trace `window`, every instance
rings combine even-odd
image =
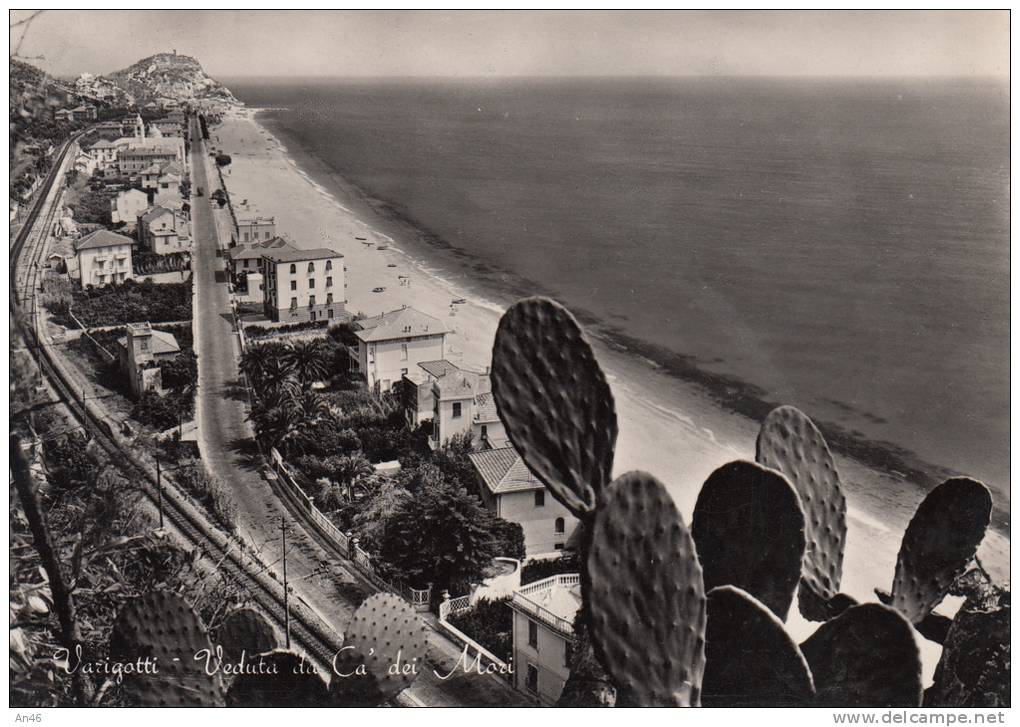
[[[315,268],[314,267],[314,262],[309,262],[308,265],[308,272],[310,273],[314,272]]]
[[[291,280],[290,283],[290,290],[295,291],[293,290],[297,290],[296,280]]]
[[[333,279],[332,277],[328,277],[326,278],[326,282],[325,284],[327,288],[333,286]]]
[[[148,351],[149,349],[149,343],[148,339],[144,338],[143,337],[140,341],[140,349],[143,351]]]
[[[329,309],[327,312],[328,318],[333,318],[334,314],[333,309]]]
[[[270,233],[267,229],[264,233],[264,240],[269,240],[270,238]]]
[[[291,263],[289,268],[289,272],[292,274],[296,274],[296,264]]]
[[[487,425],[481,425],[481,437],[486,439],[487,435]]]
[[[309,302],[308,304],[310,308],[316,305],[315,295],[310,295],[309,298]]]
[[[554,549],[559,551],[560,550],[564,550],[566,544],[562,543],[557,543],[554,545]]]
[[[555,534],[563,534],[565,531],[565,523],[564,518],[560,517],[555,519],[554,530]]]
[[[545,507],[545,490],[536,490],[534,494],[535,507]]]
[[[530,691],[536,693],[538,692],[538,668],[532,664],[527,664],[526,683],[526,688]]]
[[[250,260],[246,259],[243,262],[243,266],[245,269],[249,268],[249,266]]]
[[[333,301],[333,296],[332,292],[327,294],[326,303],[330,305]]]
[[[296,297],[292,297],[290,301],[290,308],[294,310],[297,306],[297,299]]]
[[[536,649],[538,648],[538,627],[537,623],[529,619],[528,624],[528,645]]]
[[[309,278],[308,281],[308,287],[310,288],[314,288],[315,286],[315,279],[313,278]]]
[[[407,344],[401,344],[401,360],[408,360],[408,348]]]
[[[453,402],[453,409],[452,418],[456,419],[461,417],[462,413],[462,406],[461,402]]]
[[[328,259],[325,265],[325,270],[328,271],[332,270],[332,261]]]

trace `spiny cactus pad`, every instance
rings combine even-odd
[[[835,707],[915,707],[921,704],[922,693],[920,656],[911,625],[899,612],[876,602],[851,607],[836,618],[823,624],[800,647],[810,666],[815,682],[817,705]]]
[[[929,493],[919,506],[904,535],[898,557],[892,591],[892,604],[914,624],[921,622],[941,601],[974,556],[984,536],[991,517],[992,501],[988,488],[978,481],[967,478],[953,478],[944,482]]]
[[[293,653],[280,650],[254,656],[245,656],[251,670],[237,675],[226,695],[227,706],[242,707],[321,707],[330,706],[326,683],[316,672],[312,664]]]
[[[571,512],[581,518],[593,509],[599,492],[611,479],[615,444],[618,432],[614,400],[608,384],[578,323],[564,307],[546,298],[527,298],[510,307],[501,318],[494,345],[492,378],[493,394],[509,437],[530,469]]]
[[[822,435],[812,421],[795,407],[781,406],[771,411],[762,424],[757,441],[756,462],[782,472],[794,486],[799,495],[805,518],[806,546],[801,578],[802,590],[809,589],[816,599],[804,598],[799,601],[800,610],[805,617],[812,620],[825,620],[827,612],[810,607],[818,601],[827,602],[839,591],[846,538],[846,503],[832,456]]]
[[[708,611],[706,641],[706,662],[702,698],[704,706],[727,706],[789,707],[809,704],[814,697],[812,678],[804,656],[771,610],[745,591],[732,586],[722,586],[710,590],[707,597]]]
[[[126,676],[123,687],[133,700],[142,706],[223,706],[224,700],[219,674],[207,675],[204,660],[196,660],[196,654],[212,648],[207,632],[198,615],[184,599],[173,593],[157,590],[129,600],[123,607],[111,632],[110,655],[112,660],[126,663],[149,657],[157,666],[159,672]]]
[[[630,472],[613,481],[606,490],[593,517],[583,570],[586,615],[595,652],[618,688],[618,704],[636,706],[698,706],[704,665],[705,601],[701,567],[698,562],[693,541],[673,501],[661,483],[646,473]]]
[[[427,635],[424,622],[409,604],[398,596],[388,593],[379,593],[368,597],[355,612],[344,636],[343,648],[337,660],[338,668],[346,673],[355,672],[359,663],[364,665],[381,699],[390,699],[411,684],[422,669],[427,649]],[[341,695],[349,693],[349,688],[362,681],[356,675],[345,677],[334,676],[331,682],[331,691]],[[364,693],[366,686],[358,685],[356,691]],[[415,671],[409,671],[413,664]]]
[[[785,621],[799,581],[805,549],[805,523],[798,495],[785,476],[779,472],[751,462],[735,461],[722,466],[710,475],[700,491],[694,511],[691,530],[703,571],[705,588],[709,590],[721,585],[733,585],[749,593],[766,605],[781,619]]]
[[[275,650],[280,646],[274,627],[258,612],[250,608],[243,608],[234,611],[226,617],[223,623],[216,631],[214,640],[216,645],[221,646],[224,657],[233,663],[240,660],[243,651],[246,658]]]

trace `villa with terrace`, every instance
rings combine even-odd
[[[573,621],[581,605],[580,577],[576,574],[560,574],[521,587],[514,591],[508,604],[513,612],[513,636],[514,688],[543,704],[555,706],[570,674],[569,663],[574,640]]]
[[[355,321],[358,346],[348,348],[352,371],[360,374],[371,388],[377,391],[390,391],[392,387],[420,363],[445,359],[445,336],[449,332],[444,323],[440,320],[409,307],[405,307],[370,318]]]

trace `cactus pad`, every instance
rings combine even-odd
[[[801,591],[810,590],[811,594],[798,602],[804,617],[813,620],[825,620],[827,613],[811,606],[826,603],[839,591],[846,538],[846,503],[832,456],[821,433],[808,417],[792,406],[781,406],[770,412],[761,426],[757,441],[756,462],[780,471],[790,480],[799,495],[805,518],[806,547],[802,570]]]
[[[372,695],[364,701],[389,700],[411,684],[422,669],[427,647],[427,636],[424,622],[409,604],[398,596],[388,593],[379,593],[368,597],[355,612],[344,636],[343,648],[337,657],[337,670],[352,676],[334,675],[330,685],[331,691],[341,699],[349,698],[355,692]],[[359,665],[363,665],[368,674],[367,681],[354,673]],[[410,666],[414,666],[416,671],[410,672]]]
[[[877,603],[868,603],[850,608],[834,619],[823,624],[800,647],[810,666],[815,682],[817,706],[833,707],[920,707],[922,695],[920,654],[915,640],[913,628],[905,618],[894,609]]]
[[[233,612],[226,617],[223,623],[216,631],[214,640],[216,644],[221,647],[224,658],[231,662],[236,662],[241,659],[242,653],[248,658],[277,649],[279,645],[276,633],[271,624],[258,612],[250,608],[242,608]]]
[[[605,490],[591,523],[582,576],[585,580],[584,607],[595,652],[617,686],[619,705],[660,706],[698,706],[704,665],[705,601],[701,568],[695,552],[694,543],[669,493],[653,476],[634,471],[618,478]]]
[[[711,474],[700,491],[694,511],[691,530],[703,571],[705,587],[708,591],[717,586],[732,585],[746,591],[770,608],[780,619],[785,621],[799,581],[805,549],[804,517],[796,490],[781,473],[751,462],[737,461],[724,465]]]
[[[920,504],[905,532],[898,556],[892,591],[892,605],[915,624],[920,623],[941,601],[974,556],[984,536],[991,517],[992,501],[988,488],[980,482],[967,478],[951,478],[932,490]]]
[[[329,707],[327,685],[316,672],[312,664],[293,653],[281,650],[246,658],[246,663],[250,665],[250,671],[238,674],[226,695],[227,706],[242,707]]]
[[[512,442],[530,469],[569,510],[580,518],[593,509],[599,492],[610,481],[616,440],[618,432],[614,400],[608,384],[581,329],[569,311],[547,298],[527,298],[510,307],[501,318],[493,349],[492,386],[500,417]]]
[[[204,661],[194,658],[203,651],[212,649],[211,642],[199,616],[181,597],[173,593],[157,590],[129,600],[121,610],[112,630],[110,641],[110,658],[125,663],[148,658],[156,665],[158,673],[134,674],[124,678],[125,692],[141,706],[223,706],[224,700],[219,674],[207,675]]]
[[[734,586],[722,586],[709,591],[707,598],[706,664],[702,695],[705,706],[724,706],[789,707],[809,704],[814,696],[812,678],[805,658],[773,612],[752,596]]]

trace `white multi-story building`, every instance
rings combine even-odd
[[[264,312],[271,320],[297,322],[346,318],[345,272],[343,255],[330,249],[299,249],[288,243],[277,247],[267,248],[262,251],[263,295]]]
[[[98,230],[79,239],[75,245],[75,251],[78,265],[80,282],[83,288],[89,285],[101,286],[123,282],[133,277],[131,250],[134,242],[131,238],[105,230]]]
[[[157,206],[138,216],[138,236],[141,247],[161,255],[179,252],[189,252],[191,248],[191,241],[189,223],[176,211]]]
[[[238,217],[235,234],[235,243],[242,244],[268,241],[276,236],[275,218],[271,217],[254,216],[250,217]]]
[[[530,556],[553,553],[564,549],[579,522],[558,500],[550,495],[545,486],[530,470],[513,446],[468,453],[468,457],[478,476],[481,499],[486,508],[502,519],[520,524],[524,532],[526,553]]]
[[[118,192],[111,200],[111,219],[113,223],[125,223],[133,227],[136,223],[138,216],[148,209],[148,195],[140,190],[132,188]]]
[[[449,332],[442,321],[407,306],[401,309],[357,321],[355,325],[360,329],[354,332],[360,342],[357,349],[349,349],[353,368],[363,376],[370,387],[378,391],[387,391],[413,368],[422,362],[445,359],[445,335]]]
[[[427,420],[433,421],[429,444],[435,450],[455,436],[472,433],[475,448],[498,448],[506,446],[507,440],[504,426],[499,418],[491,391],[490,374],[470,371],[445,360],[421,362],[402,377],[405,388],[405,411],[409,426],[413,427]]]
[[[570,673],[569,664],[573,640],[573,621],[581,605],[580,577],[575,574],[560,574],[521,587],[513,592],[508,605],[513,611],[513,635],[514,685],[516,689],[545,705],[556,705]]]

